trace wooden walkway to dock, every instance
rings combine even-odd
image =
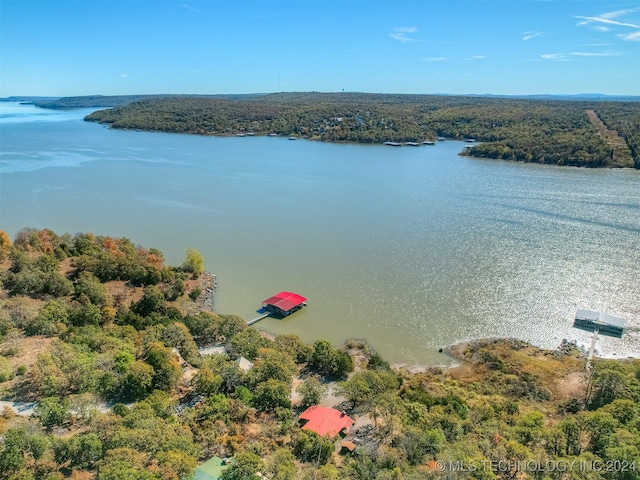
[[[586,369],[589,370],[591,369],[591,363],[593,358],[595,347],[597,340],[599,331],[596,328],[593,332],[593,334],[590,346],[588,353],[588,356],[586,365]]]
[[[251,320],[247,321],[247,325],[250,326],[269,316],[271,314],[268,312],[266,313],[261,315]]]

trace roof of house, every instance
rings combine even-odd
[[[195,469],[193,480],[218,480],[226,466],[221,458],[215,456],[210,459]]]
[[[304,303],[307,299],[298,294],[291,292],[281,292],[263,301],[263,305],[270,305],[278,308],[284,311],[288,311],[295,307],[300,305]]]
[[[355,421],[344,413],[332,408],[329,408],[315,405],[310,407],[299,416],[300,419],[309,421],[301,429],[310,430],[322,436],[328,435],[334,436],[344,429],[348,429]]]
[[[242,356],[238,358],[235,361],[238,365],[240,369],[246,372],[250,370],[253,366],[253,363],[244,357]]]
[[[353,452],[356,450],[357,446],[353,441],[345,440],[341,442],[341,448],[346,449],[351,452]]]

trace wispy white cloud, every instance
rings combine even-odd
[[[447,57],[426,57],[428,58],[424,58],[420,59],[423,61],[430,62],[437,62],[446,61],[448,60]]]
[[[628,34],[619,35],[619,37],[626,41],[640,41],[640,31],[639,31]]]
[[[124,73],[120,73],[119,77],[120,76],[122,78],[128,78],[128,74]]]
[[[561,61],[566,60],[566,54],[554,53],[552,54],[541,54],[540,57],[546,60]]]
[[[488,58],[484,55],[475,55],[470,57],[469,56],[468,60],[480,60]]]
[[[640,7],[625,9],[608,12],[595,16],[576,16],[574,17],[583,21],[578,22],[577,26],[590,26],[594,31],[604,32],[608,32],[617,27],[636,29],[636,31],[629,33],[621,33],[617,34],[618,38],[627,41],[640,41],[640,24],[627,20],[628,16],[640,11]]]
[[[619,32],[622,29],[632,29],[635,31],[623,33],[618,33],[615,36],[624,41],[640,41],[640,24],[628,20],[630,15],[640,11],[640,7],[625,9],[608,12],[595,16],[576,16],[574,17],[581,20],[576,26],[587,26],[598,32],[609,32],[615,30]]]
[[[528,41],[536,37],[543,35],[543,32],[536,31],[533,31],[529,32],[525,32],[523,35],[522,40],[524,41]]]
[[[193,7],[187,4],[181,4],[182,7],[193,12],[200,13],[204,13],[204,12]]]
[[[588,25],[593,22],[598,23],[603,23],[609,25],[622,26],[627,27],[636,28],[640,29],[640,25],[632,23],[622,22],[614,20],[613,19],[604,17],[605,16],[595,17],[577,16],[574,18],[583,19],[584,21],[578,23],[578,26]]]
[[[388,35],[391,38],[402,43],[409,43],[416,42],[416,39],[410,36],[418,31],[418,27],[394,27],[392,33]]]
[[[609,52],[572,52],[571,54],[572,56],[593,57],[606,57],[615,56],[619,55],[619,52],[616,52],[613,51]]]

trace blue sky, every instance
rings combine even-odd
[[[277,1],[210,0],[158,1],[136,0],[33,1],[29,0],[0,0],[0,97],[15,95],[50,95],[54,96],[170,93],[185,94],[244,93],[291,91],[354,91],[379,93],[526,94],[558,94],[601,93],[615,95],[640,95],[640,6],[637,1],[537,0],[409,0]]]

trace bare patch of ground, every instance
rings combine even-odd
[[[12,356],[7,358],[9,359],[14,370],[20,366],[24,366],[28,368],[35,363],[39,354],[48,350],[55,338],[49,338],[41,336],[34,336],[32,337],[27,337],[17,340],[16,353]]]
[[[624,139],[618,135],[618,131],[614,130],[611,130],[603,123],[594,110],[587,110],[586,113],[590,121],[595,127],[600,135],[610,148],[614,151],[613,166],[620,167],[626,167],[631,168],[635,165],[629,149]]]

